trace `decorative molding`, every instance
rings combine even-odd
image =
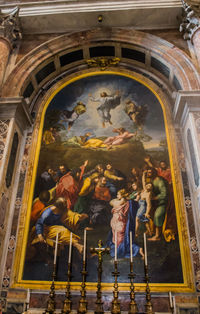
[[[16,44],[17,41],[22,38],[22,34],[20,29],[19,18],[19,8],[17,7],[13,9],[8,13],[2,13],[1,9],[0,12],[0,37],[3,37],[7,39],[10,43],[13,48],[15,48]]]
[[[200,1],[198,0],[185,0],[186,3],[190,6],[191,6],[195,13],[199,15],[200,13]]]
[[[32,125],[32,119],[30,114],[26,103],[23,97],[19,96],[21,97],[1,97],[0,100],[0,116],[2,120],[6,120],[9,119],[14,118],[17,124],[22,131],[24,131],[24,130]]]
[[[182,0],[183,8],[182,22],[180,25],[179,29],[183,34],[183,38],[186,40],[191,40],[194,34],[200,26],[200,21],[199,14],[194,10],[193,6],[187,4],[187,2],[195,2],[193,1],[187,1]]]
[[[15,5],[19,5],[20,9],[19,15],[20,21],[24,34],[65,33],[65,32],[80,31],[90,28],[98,27],[99,25],[109,27],[129,27],[137,29],[170,29],[178,27],[178,23],[177,16],[181,17],[181,0],[171,0],[167,1],[161,0],[131,0],[106,1],[94,0],[88,1],[84,0],[78,1],[66,1],[62,0],[48,1],[30,1],[5,1],[5,3],[0,5],[1,10],[6,13]],[[100,25],[98,19],[99,14],[103,15],[103,20]]]
[[[23,16],[27,16],[53,14],[57,14],[65,12],[69,13],[84,12],[114,11],[119,10],[123,10],[153,8],[166,8],[181,7],[181,0],[135,0],[129,1],[131,0],[105,1],[100,1],[96,0],[90,1],[72,1],[70,0],[66,1],[62,0],[46,1],[39,1],[35,2],[26,0],[27,1],[20,1],[20,17]],[[10,7],[19,3],[18,1],[12,2],[15,2],[11,4],[7,3],[1,6],[5,10]]]
[[[117,65],[120,61],[120,58],[115,57],[111,58],[105,57],[96,57],[98,58],[94,58],[86,60],[86,64],[87,63],[89,67],[98,67],[103,71],[107,69],[107,67],[113,66]]]

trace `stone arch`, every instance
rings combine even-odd
[[[157,80],[158,84],[168,90],[168,94],[172,94],[173,91],[181,90],[196,90],[200,89],[200,81],[197,70],[188,56],[179,49],[170,43],[153,35],[133,30],[128,30],[115,28],[111,29],[98,28],[81,32],[66,34],[57,37],[41,45],[34,49],[19,61],[3,86],[2,93],[2,97],[10,97],[23,96],[28,99],[30,103],[42,88],[50,81],[57,80],[60,75],[83,70],[89,68],[85,60],[101,54],[100,49],[98,53],[98,47],[108,47],[107,52],[102,56],[116,57],[120,58],[119,68],[127,67],[142,70],[144,76],[151,76],[153,80]],[[115,47],[112,53],[109,49],[109,47]],[[96,47],[96,55],[91,50]]]
[[[154,90],[158,89],[162,96],[175,92],[180,89],[185,90],[195,90],[200,88],[200,82],[197,71],[188,56],[180,50],[171,44],[155,36],[140,32],[131,30],[114,29],[110,30],[98,29],[93,30],[63,35],[49,41],[34,49],[21,60],[10,75],[4,85],[2,93],[3,97],[14,97],[23,96],[30,99],[30,111],[35,107],[31,103],[39,96],[41,90],[48,90],[48,94],[43,97],[43,102],[37,101],[37,106],[40,106],[39,117],[46,98],[52,91],[51,87],[56,88],[57,82],[61,77],[61,82],[64,76],[70,76],[71,73],[75,73],[83,71],[88,71],[88,67],[84,60],[91,58],[91,47],[115,47],[113,55],[110,53],[109,57],[120,57],[121,60],[118,69],[127,69],[134,72],[142,71],[137,74],[143,76],[148,80],[153,82]],[[67,56],[75,56],[72,54],[82,50],[82,58],[76,60],[61,66],[62,57]],[[25,215],[26,212],[24,207],[27,202],[30,181],[26,183],[22,211]],[[33,136],[33,142],[37,141],[39,119],[36,119]],[[31,161],[27,170],[29,179],[31,178],[33,162]],[[28,91],[28,88],[33,90],[29,97],[25,95],[25,91]],[[34,156],[33,151],[37,147],[33,145],[30,154]],[[170,101],[165,100],[167,111]],[[175,145],[174,137],[171,137],[171,142]],[[47,76],[42,74],[46,69]]]

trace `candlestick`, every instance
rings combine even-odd
[[[61,312],[61,314],[67,314],[71,313],[72,304],[71,297],[70,287],[71,273],[71,265],[69,261],[68,263],[67,279],[66,290],[66,297],[63,304],[63,308]],[[71,239],[71,234],[70,236],[70,241]]]
[[[56,265],[57,254],[58,244],[58,232],[56,235],[55,251],[54,254],[54,265]]]
[[[147,248],[146,237],[146,233],[144,233],[144,261],[146,267],[147,265]]]
[[[81,297],[79,301],[79,305],[77,313],[79,314],[83,314],[87,313],[87,307],[88,301],[86,299],[86,277],[87,273],[86,268],[86,263],[87,262],[83,261],[83,268],[81,272],[82,276],[81,292]],[[86,239],[86,236],[85,237]]]
[[[114,263],[114,272],[112,272],[112,274],[114,277],[114,286],[113,297],[111,310],[111,314],[119,314],[121,313],[120,304],[120,300],[118,298],[118,293],[119,295],[118,288],[118,281],[117,277],[118,278],[120,274],[118,270],[117,260],[115,260]]]
[[[86,258],[86,229],[84,229],[84,243],[83,256],[83,262],[85,262]]]
[[[69,252],[68,260],[68,264],[71,264],[71,260],[72,248],[72,231],[70,234],[70,239]]]
[[[133,256],[132,243],[132,231],[130,231],[130,258],[131,264],[133,261]]]
[[[145,309],[146,309],[145,313],[149,314],[153,314],[153,312],[154,314],[152,305],[151,301],[151,297],[150,290],[149,282],[148,267],[147,265],[144,265],[145,274],[146,290],[146,300]]]
[[[113,260],[117,261],[117,233],[115,230],[115,259]]]
[[[138,313],[137,303],[136,303],[135,299],[135,295],[134,278],[135,276],[133,272],[133,262],[130,262],[130,272],[129,276],[130,280],[130,298],[129,309],[128,314],[134,314]],[[132,237],[132,234],[131,235]]]
[[[110,252],[110,248],[105,248],[101,247],[103,246],[102,240],[99,240],[98,243],[98,247],[96,248],[90,248],[90,252],[93,254],[94,253],[98,254],[98,269],[97,267],[98,273],[97,291],[96,293],[97,295],[96,305],[96,309],[94,313],[97,314],[103,314],[104,312],[103,308],[103,304],[101,294],[101,285],[102,275],[103,269],[102,271],[103,256],[106,252],[107,254]]]
[[[56,264],[54,264],[53,267],[52,283],[50,289],[49,295],[47,303],[47,306],[45,312],[42,313],[44,314],[54,314],[55,312],[56,305],[55,300],[55,287],[56,271]],[[56,253],[55,257],[57,255]]]

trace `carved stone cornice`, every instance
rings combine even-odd
[[[27,105],[23,97],[2,97],[4,98],[0,98],[0,118],[3,120],[9,120],[13,118],[14,118],[19,128],[23,131],[31,126],[32,126],[32,120],[31,116],[27,107]]]
[[[185,0],[186,3],[191,7],[192,7],[193,10],[199,17],[200,13],[200,0]]]
[[[178,23],[177,16],[181,16],[181,0],[119,0],[115,1],[101,0],[81,0],[77,1],[73,0],[44,0],[46,1],[38,0],[14,0],[12,1],[3,1],[3,4],[0,3],[0,8],[7,10],[15,5],[20,7],[20,11],[19,15],[21,24],[23,29],[23,34],[35,34],[64,33],[68,32],[81,31],[85,29],[95,28],[100,26],[111,27],[129,27],[142,30],[151,29],[173,29],[178,27]],[[103,21],[99,22],[98,18],[99,13],[103,16]]]
[[[193,10],[193,6],[187,4],[187,2],[192,2],[190,1],[185,2],[187,1],[182,0],[183,8],[182,22],[181,23],[179,29],[183,34],[183,38],[186,40],[192,40],[193,35],[197,30],[200,26],[200,19],[198,14]]]
[[[9,13],[2,13],[0,10],[0,37],[2,37],[8,40],[13,48],[16,46],[16,42],[20,39],[22,38],[21,29],[20,31],[19,14],[19,8],[15,7],[17,8],[12,9]]]

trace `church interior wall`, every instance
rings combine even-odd
[[[189,284],[192,289],[188,292],[174,292],[177,313],[198,313],[200,301],[200,256],[199,252],[200,220],[200,184],[193,178],[196,174],[193,165],[194,156],[196,163],[196,169],[200,174],[199,135],[199,94],[193,96],[188,93],[200,90],[200,82],[194,50],[183,40],[178,30],[150,30],[139,33],[129,30],[110,31],[100,29],[83,32],[83,39],[78,32],[72,35],[44,34],[24,35],[14,57],[6,74],[0,101],[1,137],[3,148],[0,161],[1,180],[0,223],[0,232],[1,242],[5,245],[0,247],[1,273],[1,292],[0,296],[3,313],[22,313],[25,308],[25,303],[29,304],[30,310],[26,313],[42,313],[48,298],[49,289],[30,289],[12,285],[15,281],[13,268],[16,267],[16,256],[20,256],[20,243],[24,230],[26,216],[28,196],[26,192],[30,188],[33,166],[34,143],[36,143],[40,124],[41,107],[66,76],[69,78],[81,74],[99,70],[97,65],[95,69],[91,68],[82,60],[61,69],[59,58],[65,54],[81,48],[85,59],[90,59],[89,48],[95,45],[103,46],[114,44],[116,53],[114,57],[122,58],[122,63],[118,69],[127,73],[134,73],[136,77],[141,78],[150,85],[163,98],[171,119],[172,128],[174,131],[173,144],[177,153],[177,163],[178,167],[176,175],[181,180],[183,215],[183,233],[188,242],[188,252],[191,262],[192,279]],[[160,292],[152,292],[152,301],[155,312],[170,312],[168,291]],[[121,57],[121,46],[131,48],[135,47],[145,54],[146,59],[144,64]],[[13,163],[13,172],[10,185],[6,187],[6,177],[13,136],[16,131],[19,137],[18,145]],[[168,67],[171,74],[167,77],[151,66],[149,61],[152,56]],[[55,67],[55,71],[38,83],[36,79],[37,73],[52,61]],[[190,96],[183,96],[184,100],[178,100],[179,90],[173,83],[174,68],[179,82],[184,92]],[[129,293],[121,291],[120,296],[122,311],[127,311],[129,303]],[[145,298],[145,293],[136,291],[136,299],[139,305],[139,310],[144,312]],[[105,311],[109,311],[112,300],[112,292],[104,292],[103,297]],[[94,310],[96,297],[95,292],[87,291],[88,309]],[[64,299],[64,291],[58,290],[56,294],[57,308],[61,310]],[[76,291],[72,293],[73,309],[77,309],[80,293]],[[30,81],[34,92],[23,101],[23,94]],[[191,157],[191,150],[188,143],[188,130],[191,130],[194,151]],[[12,105],[14,109],[7,112],[5,108]],[[114,72],[116,67],[112,66],[107,69]],[[156,36],[155,44],[151,35]],[[186,113],[185,110],[188,104],[189,109]],[[140,72],[134,72],[137,68]]]

